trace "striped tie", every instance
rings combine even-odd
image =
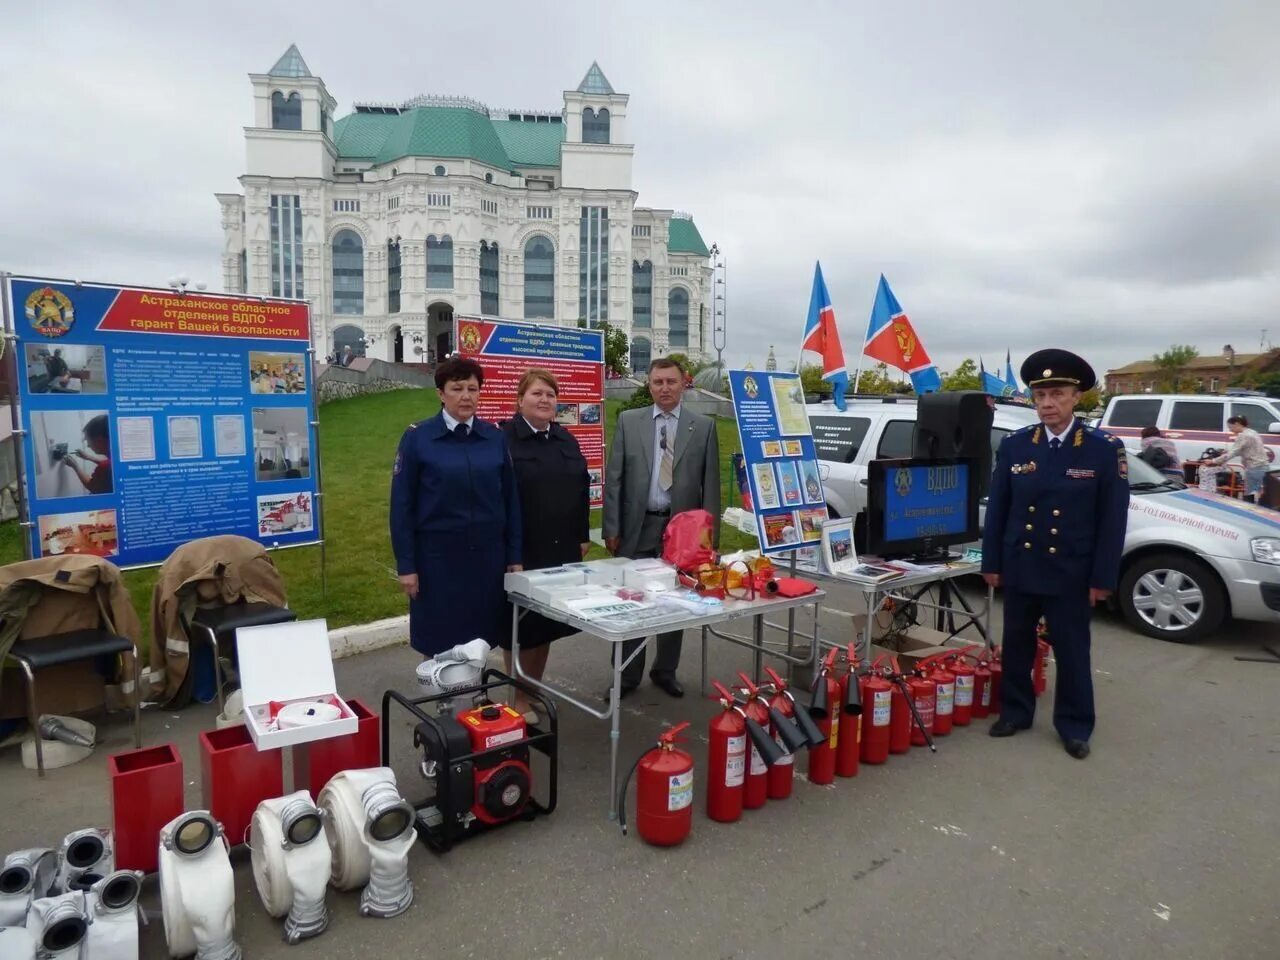
[[[663,492],[671,490],[673,482],[673,472],[674,462],[672,446],[668,438],[668,429],[665,421],[661,427],[660,436],[661,459],[659,470],[659,487]]]

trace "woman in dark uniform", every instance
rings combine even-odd
[[[515,476],[504,436],[498,427],[475,417],[483,375],[481,367],[472,360],[453,356],[438,367],[434,376],[443,406],[440,414],[410,426],[402,436],[394,464],[391,488],[390,531],[400,585],[410,600],[410,640],[413,648],[428,657],[479,637],[496,646],[510,633],[503,580],[505,572],[521,569],[521,519]]]
[[[526,569],[545,568],[583,560],[589,548],[589,488],[587,463],[574,436],[555,421],[559,388],[555,377],[546,369],[530,368],[517,385],[517,415],[502,425],[514,464],[521,504],[523,561]],[[520,620],[520,667],[525,674],[541,680],[545,669],[551,641],[574,632],[573,628],[529,612]],[[531,704],[518,691],[512,707],[527,716],[531,711]],[[502,641],[507,672],[511,671],[511,640],[509,629]]]

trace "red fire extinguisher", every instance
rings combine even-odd
[[[1052,649],[1048,639],[1047,624],[1042,620],[1038,623],[1036,633],[1037,637],[1033,673],[1033,685],[1035,697],[1039,697],[1044,693],[1047,687],[1047,680],[1046,671],[1047,659]]]
[[[991,673],[990,688],[990,714],[999,716],[1001,709],[1001,693],[1003,668],[1002,663],[1002,648],[998,647],[991,651],[989,668]]]
[[[791,795],[794,781],[794,753],[802,743],[793,721],[795,711],[791,700],[785,694],[785,684],[778,677],[769,688],[774,694],[768,701],[771,724],[770,731],[779,744],[790,751],[786,756],[770,767],[768,777],[768,797],[773,800],[784,799]],[[767,669],[772,678],[777,676]]]
[[[855,777],[858,771],[861,742],[861,719],[863,710],[860,679],[858,675],[858,660],[855,653],[855,643],[849,643],[847,653],[847,670],[839,682],[840,712],[838,722],[835,773],[842,777]]]
[[[974,663],[974,685],[972,715],[974,719],[983,719],[989,717],[991,710],[992,676],[989,659],[991,655],[990,650],[984,650],[980,653],[969,657]]]
[[[927,675],[937,684],[936,706],[933,732],[935,736],[947,736],[951,731],[953,723],[954,705],[955,675],[933,658],[929,658],[920,665],[931,672]]]
[[[957,726],[968,726],[972,720],[975,686],[975,669],[967,660],[976,647],[970,646],[947,658],[946,663],[947,667],[955,676],[953,723]]]
[[[892,696],[892,684],[874,672],[870,672],[861,679],[861,694],[864,710],[862,716],[861,747],[860,758],[862,763],[877,764],[886,762],[889,755]]]
[[[777,752],[774,762],[783,758],[784,753],[768,733],[770,719],[766,700],[760,696],[759,690],[743,673],[739,674],[745,685],[742,692],[749,736],[748,763],[743,800],[744,809],[756,809],[765,805],[768,798],[768,776],[770,764],[766,759]]]
[[[836,715],[840,708],[840,685],[833,675],[835,661],[839,652],[838,648],[833,648],[829,652],[813,685],[808,711],[823,737],[823,742],[809,750],[808,777],[811,783],[822,785],[834,782],[839,731]]]
[[[885,670],[885,677],[892,683],[889,748],[890,754],[904,754],[910,751],[911,745],[912,718],[906,692],[900,683],[901,673],[896,657],[890,659],[892,667]]]
[[[661,734],[656,745],[639,757],[621,786],[617,800],[618,818],[624,834],[627,830],[625,802],[631,776],[637,773],[636,828],[643,840],[656,846],[674,846],[684,841],[691,832],[694,770],[694,762],[691,755],[675,746],[678,734],[690,725],[683,721]]]
[[[937,684],[922,672],[918,670],[907,681],[908,694],[914,704],[918,722],[911,729],[911,745],[916,746],[929,746],[931,750],[935,750],[931,737],[935,722],[937,698]]]
[[[746,715],[744,707],[737,701],[733,694],[716,681],[711,681],[719,696],[723,711],[711,718],[708,736],[707,801],[706,809],[708,818],[719,822],[733,822],[739,819],[743,811],[746,773],[747,741]]]

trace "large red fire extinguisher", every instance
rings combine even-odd
[[[917,722],[911,730],[911,745],[916,746],[929,746],[931,750],[935,749],[931,736],[935,721],[937,694],[937,684],[918,670],[907,682],[908,694],[915,708]]]
[[[719,695],[723,711],[711,718],[708,735],[707,797],[706,811],[709,819],[720,822],[733,822],[739,819],[743,811],[746,774],[747,745],[746,713],[733,694],[716,681],[711,682]]]
[[[840,777],[853,777],[857,775],[860,755],[862,714],[863,710],[860,679],[858,675],[858,660],[854,650],[855,644],[850,642],[847,652],[847,670],[839,682],[840,711],[838,721],[835,772]]]
[[[954,706],[955,675],[933,658],[929,658],[920,665],[931,672],[927,675],[937,684],[936,705],[933,732],[935,736],[947,736],[951,731],[953,722]]]
[[[661,734],[656,745],[639,757],[621,786],[617,800],[617,811],[623,834],[627,831],[625,802],[631,775],[637,774],[636,827],[642,839],[651,844],[661,846],[674,846],[684,841],[691,832],[693,795],[694,763],[691,755],[675,746],[679,734],[690,724],[683,721]]]
[[[749,736],[748,755],[748,765],[743,798],[744,809],[756,809],[765,805],[768,798],[768,774],[770,764],[766,759],[777,751],[776,760],[781,759],[783,752],[768,734],[770,719],[766,701],[760,697],[758,689],[745,675],[740,673],[744,685],[742,699],[745,703],[744,708]],[[755,736],[757,730],[761,736]]]
[[[1037,698],[1044,693],[1047,687],[1047,678],[1046,673],[1047,659],[1051,651],[1051,646],[1048,640],[1047,624],[1042,620],[1038,623],[1036,633],[1037,637],[1033,671],[1033,682],[1034,694]]]
[[[991,655],[990,650],[984,650],[982,653],[970,656],[974,663],[974,685],[972,714],[975,719],[987,718],[991,713],[992,675],[989,659]]]
[[[889,755],[889,747],[892,700],[892,684],[874,672],[870,672],[861,679],[861,695],[864,708],[862,716],[862,737],[860,757],[862,763],[877,764],[886,762]]]
[[[953,723],[957,726],[968,726],[972,720],[975,687],[975,669],[966,661],[976,647],[970,646],[947,658],[947,667],[955,676]]]
[[[773,800],[784,799],[791,795],[794,781],[794,752],[807,742],[795,725],[796,713],[792,699],[787,695],[785,682],[769,668],[765,668],[774,682],[768,687],[774,692],[768,701],[771,724],[771,732],[779,744],[791,751],[788,755],[770,767],[768,778],[768,797]]]
[[[892,667],[885,670],[885,678],[892,683],[889,748],[890,754],[904,754],[910,751],[912,723],[911,713],[906,692],[900,683],[901,675],[896,656],[890,660]]]
[[[990,686],[990,711],[992,715],[999,716],[1001,709],[1001,693],[1003,668],[1002,661],[1002,648],[998,647],[991,651],[989,668],[991,673]]]
[[[840,709],[840,685],[833,675],[835,660],[839,653],[838,648],[833,648],[829,652],[813,685],[808,711],[823,736],[823,742],[809,750],[808,777],[811,783],[822,785],[834,782],[839,731],[837,716]]]

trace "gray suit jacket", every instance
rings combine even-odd
[[[621,537],[618,556],[633,556],[637,550],[642,525],[647,508],[652,471],[657,469],[654,440],[653,405],[621,412],[613,434],[606,470],[604,496],[603,537]],[[713,419],[682,406],[676,430],[673,479],[671,491],[671,515],[693,509],[706,509],[713,517],[713,536],[718,545],[720,502],[720,466],[717,435]]]

